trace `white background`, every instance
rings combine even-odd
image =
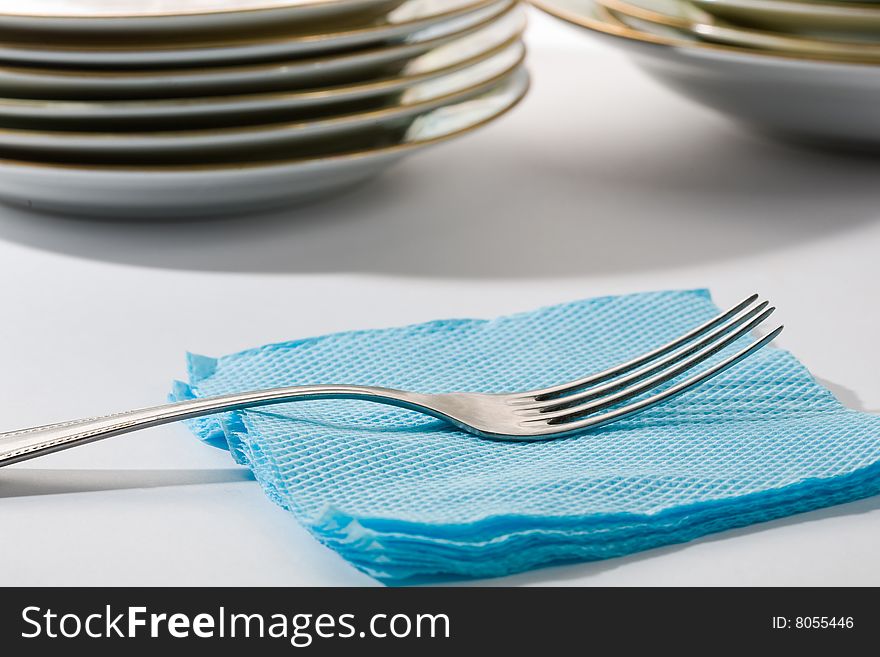
[[[334,331],[402,324],[452,316],[487,317],[593,295],[679,287],[709,287],[722,307],[758,290],[778,305],[787,329],[781,340],[852,408],[880,409],[877,282],[880,271],[880,163],[801,151],[763,141],[658,87],[618,54],[571,29],[535,13],[529,35],[534,83],[530,97],[515,113],[473,136],[407,160],[375,184],[321,205],[267,216],[204,222],[153,224],[91,222],[0,210],[0,393],[3,430],[162,402],[173,378],[184,377],[184,352],[222,354],[260,344]],[[222,452],[202,445],[181,426],[170,426],[86,446],[0,471],[0,584],[371,585],[375,583],[313,540]],[[880,500],[872,499],[605,562],[550,568],[496,580],[492,584],[626,585],[631,584],[880,584]]]

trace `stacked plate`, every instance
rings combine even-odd
[[[880,3],[864,4],[843,0],[533,0],[536,5],[567,22],[609,38],[632,54],[646,71],[670,87],[769,135],[808,144],[880,151]]]
[[[411,152],[470,131],[506,113],[526,94],[528,83],[521,37],[526,18],[515,0],[43,0],[39,3],[0,0],[0,200],[41,210],[115,217],[209,215],[240,212],[312,199],[367,180]]]

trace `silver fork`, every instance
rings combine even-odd
[[[639,397],[690,371],[760,325],[775,309],[753,295],[732,308],[667,344],[620,365],[584,378],[539,390],[497,394],[463,392],[428,394],[386,388],[351,385],[317,385],[276,388],[184,401],[104,416],[42,426],[0,434],[0,467],[83,444],[145,428],[222,412],[304,400],[331,399],[354,399],[372,401],[422,412],[448,422],[465,431],[484,438],[507,440],[545,440],[571,435],[629,417],[688,391],[740,362],[772,341],[783,330],[782,325],[723,360],[650,396]]]

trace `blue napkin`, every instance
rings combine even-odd
[[[880,417],[847,410],[788,352],[769,347],[692,392],[632,418],[577,437],[535,444],[485,441],[418,413],[359,401],[313,401],[225,414],[193,421],[190,428],[204,441],[228,449],[236,461],[250,468],[269,498],[291,512],[314,536],[363,571],[387,583],[426,577],[494,577],[561,561],[602,559],[692,539],[699,536],[880,493]],[[400,328],[343,333],[270,345],[219,358],[189,356],[189,384],[177,382],[173,398],[182,399],[274,386],[323,383],[380,385],[429,392],[461,390],[493,392],[526,390],[571,380],[626,360],[668,341],[719,313],[706,291],[675,291],[590,299],[491,320],[446,320]]]

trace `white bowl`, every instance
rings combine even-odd
[[[877,38],[880,34],[880,5],[864,3],[844,2],[825,2],[815,0],[688,0],[695,5],[720,18],[739,24],[791,33],[810,34],[859,34]]]
[[[673,90],[729,116],[755,130],[781,139],[814,145],[880,151],[880,65],[819,61],[802,56],[764,53],[702,42],[681,32],[654,25],[637,30],[622,23],[592,0],[533,0],[533,4],[566,22],[608,39],[627,51],[646,72]]]
[[[690,36],[705,41],[754,50],[805,55],[817,59],[830,59],[846,61],[870,61],[880,63],[880,43],[854,39],[847,40],[823,38],[748,28],[725,22],[697,8],[688,0],[596,0],[624,22],[634,19],[673,28]]]

